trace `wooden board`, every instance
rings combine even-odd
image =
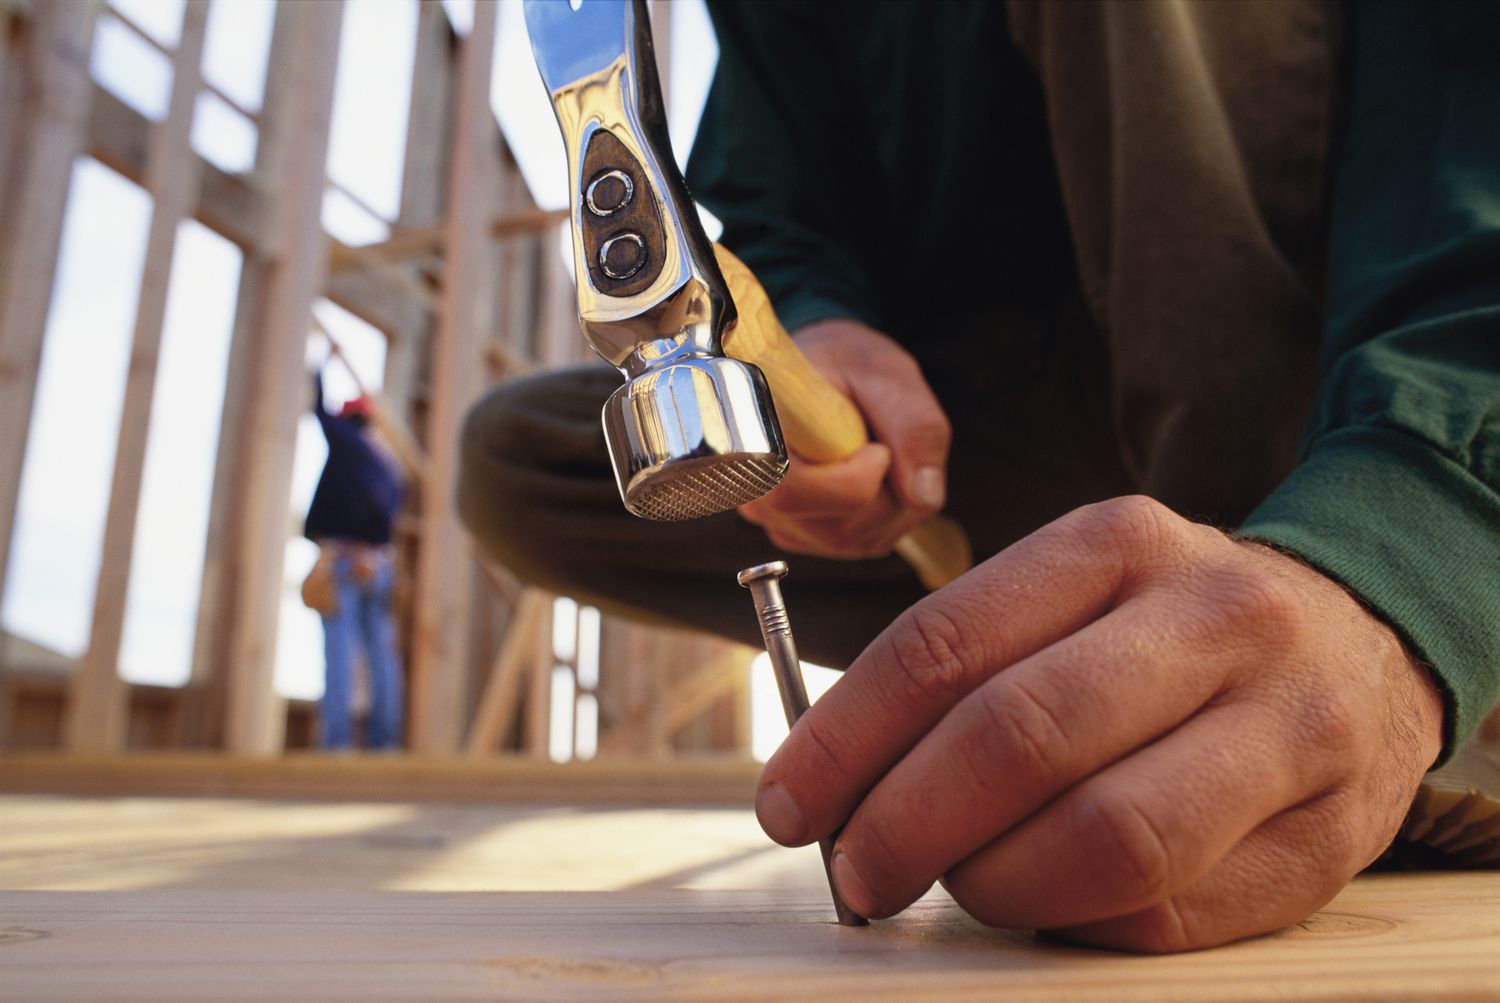
[[[484,176],[487,131],[493,127],[488,100],[498,12],[493,5],[476,4],[471,31],[460,43],[445,227],[446,242],[441,307],[433,337],[426,426],[427,476],[418,500],[420,541],[415,575],[409,685],[409,745],[425,753],[455,753],[461,745],[464,711],[460,697],[470,601],[465,572],[471,568],[469,545],[453,507],[460,433],[466,408],[476,394],[475,344],[480,330],[488,328],[481,292],[492,258],[484,234],[486,215]]]
[[[197,198],[198,178],[189,140],[201,81],[200,66],[206,33],[208,5],[188,4],[184,10],[178,46],[171,55],[173,79],[167,117],[153,130],[148,158],[147,189],[153,200],[115,456],[88,643],[71,680],[65,740],[70,750],[84,752],[118,752],[125,746],[128,710],[126,685],[118,673],[148,441],[179,224]]]
[[[27,442],[74,158],[83,149],[88,123],[88,105],[92,91],[88,69],[94,24],[101,1],[81,3],[36,4],[31,25],[21,36],[28,51],[15,53],[24,82],[21,95],[21,142],[8,169],[0,247],[0,589],[4,586]]]
[[[756,762],[738,758],[699,758],[657,761],[597,760],[559,764],[517,756],[488,758],[289,755],[276,759],[182,752],[117,756],[0,755],[0,792],[93,795],[181,795],[467,802],[619,805],[624,804],[751,804],[760,767]],[[6,826],[0,813],[0,836]]]
[[[803,999],[1161,1001],[1349,1000],[1492,1000],[1500,998],[1500,873],[1361,877],[1320,913],[1282,934],[1192,954],[1156,959],[1069,947],[1023,932],[990,931],[969,919],[938,889],[897,918],[852,930],[834,924],[815,849],[783,850],[766,842],[748,809],[608,809],[30,797],[0,799],[0,1000],[799,1000]]]
[[[260,891],[0,892],[0,998],[35,1000],[429,1000],[510,999],[792,1000],[809,999],[1168,1001],[1328,1000],[1475,1000],[1500,998],[1500,875],[1361,878],[1323,912],[1279,935],[1179,957],[1147,958],[1068,947],[1022,933],[985,930],[943,897],[928,898],[895,919],[852,930],[832,923],[825,890],[643,891],[601,893],[447,893]]]
[[[247,414],[232,417],[242,423],[240,445],[245,462],[244,491],[234,502],[243,509],[238,539],[230,542],[240,560],[226,668],[225,748],[240,754],[270,756],[282,749],[286,708],[273,686],[276,634],[282,598],[292,472],[298,422],[305,407],[307,380],[304,360],[311,306],[322,285],[327,248],[320,221],[337,61],[328,54],[337,52],[343,9],[337,4],[292,4],[277,7],[268,67],[264,118],[257,172],[268,190],[276,193],[268,208],[265,252],[268,258],[262,294],[263,327],[257,332]]]

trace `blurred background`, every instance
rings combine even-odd
[[[275,4],[267,0],[0,0],[0,750],[90,756],[195,750],[258,758],[315,747],[324,663],[322,624],[298,593],[319,553],[301,527],[328,451],[311,408],[311,373],[321,367],[330,410],[368,394],[375,434],[409,482],[393,536],[398,585],[392,609],[406,680],[403,750],[431,757],[552,760],[764,759],[786,731],[765,656],[713,639],[619,622],[568,598],[527,590],[503,568],[477,560],[451,507],[456,437],[468,405],[499,381],[589,357],[576,323],[566,224],[567,187],[562,145],[529,49],[519,0],[357,0]],[[675,152],[686,160],[718,51],[702,0],[650,3]],[[368,684],[355,684],[356,718],[369,704]],[[833,674],[810,668],[814,696]]]

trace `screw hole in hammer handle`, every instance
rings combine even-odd
[[[813,462],[832,462],[850,456],[869,440],[865,425],[857,408],[805,358],[780,323],[761,284],[748,267],[722,245],[714,244],[715,255],[736,307],[738,322],[724,335],[723,351],[727,356],[760,367],[770,387],[785,440],[794,451]],[[936,590],[972,567],[972,551],[963,529],[947,517],[933,515],[896,543],[896,552],[911,565],[926,588]]]

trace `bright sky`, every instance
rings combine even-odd
[[[11,632],[76,658],[86,647],[150,206],[144,191],[88,158],[80,158],[74,170],[7,580],[0,621]],[[190,670],[214,463],[241,255],[229,242],[189,219],[179,229],[153,412],[127,608],[122,673],[132,681],[183,684]],[[345,8],[328,163],[329,178],[356,198],[329,189],[323,207],[324,227],[341,240],[358,244],[385,238],[398,209],[417,16],[416,0],[349,0]],[[568,203],[563,151],[547,97],[534,67],[519,0],[501,0],[491,102],[536,201],[548,209]],[[276,687],[287,696],[316,697],[322,690],[322,631],[317,618],[297,599],[297,588],[317,551],[297,535],[326,453],[314,419],[304,415],[298,438],[278,648]],[[203,70],[206,78],[251,112],[260,108],[273,13],[271,0],[212,0]],[[680,161],[689,150],[718,52],[702,0],[674,0],[669,92],[670,130]],[[98,23],[91,63],[94,78],[139,111],[155,119],[164,118],[171,82],[168,60],[107,14]],[[197,104],[192,139],[196,151],[225,170],[246,171],[254,164],[256,137],[253,125],[217,96],[202,94]],[[341,345],[367,386],[380,388],[386,345],[381,334],[327,301],[314,310]],[[177,43],[183,0],[110,0],[118,9],[166,46]],[[326,368],[327,393],[333,403],[355,396],[355,383],[337,362]],[[452,21],[465,33],[472,17],[472,0],[441,0]],[[780,740],[773,727],[758,727],[757,745],[764,750]],[[323,361],[327,350],[316,336],[309,342],[309,363]],[[762,701],[776,699],[763,671],[755,687]]]

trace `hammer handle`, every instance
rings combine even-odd
[[[812,462],[832,462],[848,457],[869,441],[863,417],[853,403],[809,363],[782,326],[761,284],[750,269],[728,250],[716,243],[714,251],[737,310],[738,322],[724,335],[723,350],[727,356],[759,366],[769,383],[786,443],[800,456]],[[958,577],[972,566],[972,551],[963,530],[949,518],[934,514],[897,542],[895,550],[912,566],[927,589],[936,589]]]

